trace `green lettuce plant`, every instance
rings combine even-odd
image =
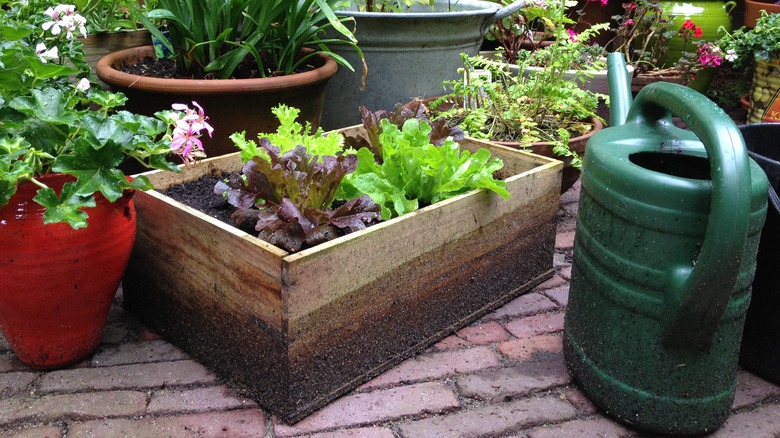
[[[383,131],[382,121],[387,120],[401,130],[406,121],[413,118],[419,121],[426,121],[431,128],[428,135],[430,143],[438,146],[442,145],[447,138],[458,141],[465,138],[463,130],[458,126],[449,126],[444,118],[439,118],[435,120],[430,120],[427,108],[420,99],[415,99],[405,104],[396,104],[394,111],[380,110],[372,111],[362,105],[359,106],[363,126],[365,130],[366,136],[347,136],[346,143],[352,148],[356,150],[364,147],[369,149],[373,154],[377,162],[381,163],[383,159],[383,147],[380,138]]]
[[[433,145],[430,140],[431,125],[427,122],[411,118],[405,121],[401,130],[387,119],[381,119],[382,131],[379,137],[383,150],[381,164],[367,147],[357,151],[358,165],[354,172],[346,176],[339,190],[338,199],[350,199],[360,195],[368,195],[381,207],[383,220],[402,215],[427,205],[479,188],[490,189],[506,199],[509,195],[505,182],[495,179],[492,174],[504,165],[500,159],[490,159],[490,152],[482,148],[473,154],[460,148],[457,142],[447,138],[441,146]]]
[[[127,178],[119,167],[125,160],[135,160],[150,168],[178,171],[178,167],[165,159],[169,154],[178,153],[187,163],[203,155],[200,141],[201,131],[212,132],[201,109],[191,109],[183,103],[175,106],[176,111],[164,111],[151,118],[120,110],[126,101],[125,96],[104,91],[90,82],[90,69],[83,60],[83,45],[75,36],[86,34],[85,19],[77,13],[72,5],[18,2],[0,10],[0,209],[8,204],[20,184],[27,182],[40,186],[33,201],[45,207],[44,219],[45,223],[66,222],[76,229],[87,226],[88,207],[95,207],[94,194],[99,192],[111,202],[117,200],[125,190],[153,188],[146,177]],[[40,176],[51,173],[71,174],[76,180],[66,183],[60,195],[39,180]]]
[[[304,146],[307,152],[315,156],[336,155],[344,152],[345,145],[343,136],[334,132],[326,134],[320,126],[313,134],[310,122],[303,125],[296,121],[300,113],[298,108],[281,104],[271,109],[272,113],[280,123],[275,133],[258,133],[258,139],[266,138],[275,146],[279,148],[281,154],[294,150],[299,145]],[[257,156],[270,159],[263,148],[259,147],[253,139],[246,139],[246,131],[231,134],[230,138],[239,149],[242,161],[246,162]]]

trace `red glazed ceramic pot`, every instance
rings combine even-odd
[[[65,223],[43,224],[43,207],[32,201],[38,187],[26,181],[0,212],[0,329],[19,359],[30,368],[51,369],[64,367],[82,360],[96,349],[101,338],[110,306],[128,261],[135,237],[136,215],[130,192],[113,204],[99,194],[95,195],[97,207],[84,210],[89,214],[88,227],[77,230]],[[74,178],[53,173],[38,179],[59,193],[64,183]]]

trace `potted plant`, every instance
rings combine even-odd
[[[749,28],[754,28],[758,19],[762,16],[764,12],[768,14],[776,14],[780,13],[780,5],[777,1],[769,0],[745,0],[744,7],[744,25]]]
[[[780,122],[780,107],[778,96],[780,96],[780,46],[780,14],[764,14],[757,21],[755,27],[751,29],[744,27],[724,35],[717,43],[726,60],[733,63],[735,68],[753,68],[753,78],[749,98],[748,123],[771,122]]]
[[[521,148],[530,148],[534,153],[563,159],[565,163],[562,192],[571,187],[579,176],[579,154],[583,153],[588,137],[604,126],[597,113],[599,98],[607,97],[583,88],[579,85],[587,79],[591,69],[603,70],[604,62],[600,56],[588,63],[582,63],[583,54],[588,52],[587,38],[600,27],[588,29],[581,34],[574,34],[559,26],[557,38],[552,45],[530,52],[520,52],[517,69],[526,73],[520,76],[512,74],[507,63],[482,57],[463,57],[464,81],[447,82],[453,91],[430,104],[435,115],[444,117],[454,124],[458,124],[471,136]]]
[[[212,114],[212,124],[218,132],[230,133],[253,127],[254,133],[273,131],[277,125],[270,109],[281,102],[301,108],[301,117],[318,127],[323,104],[325,82],[337,72],[337,63],[352,69],[350,64],[331,50],[334,45],[345,45],[362,57],[351,31],[333,13],[332,6],[337,0],[306,0],[298,2],[283,0],[232,0],[224,2],[205,0],[161,0],[159,9],[134,15],[155,37],[162,54],[169,53],[173,60],[160,58],[151,45],[111,53],[98,63],[96,75],[114,89],[125,93],[129,97],[128,108],[149,113],[169,107],[172,102],[196,100],[208,108],[220,108],[219,113]],[[236,150],[225,136],[205,143],[207,153],[212,156]],[[121,70],[129,66],[143,64],[145,59],[156,59],[155,63],[136,73]],[[166,65],[171,67],[170,77],[153,71]],[[325,30],[332,30],[342,38],[328,37]],[[164,30],[156,23],[164,23]]]
[[[501,51],[504,61],[513,65],[518,59],[521,50],[533,50],[550,45],[554,40],[555,23],[560,11],[566,5],[557,3],[533,3],[515,13],[498,20],[490,26],[485,36],[485,40],[494,42]],[[574,25],[574,21],[567,18],[566,22]],[[504,0],[500,3],[508,5],[507,0]]]
[[[582,86],[596,93],[608,94],[607,72],[604,68],[606,52],[604,48],[596,43],[590,43],[603,31],[609,29],[609,23],[592,24],[586,27],[568,17],[568,8],[563,4],[544,4],[524,9],[520,12],[492,25],[486,38],[500,43],[497,51],[480,51],[480,55],[490,58],[497,57],[508,64],[509,70],[516,74],[520,72],[517,62],[524,51],[531,51],[551,45],[556,38],[571,39],[575,34],[579,44],[569,49],[579,51],[579,59],[573,63],[572,68],[564,73],[566,79],[576,81]],[[544,28],[543,34],[549,39],[541,41],[524,23],[537,23]],[[544,67],[531,65],[524,71],[532,71]],[[629,72],[633,74],[633,67],[628,65]],[[578,27],[582,28],[582,32],[573,31]],[[575,16],[583,12],[577,10]]]
[[[560,162],[469,138],[458,142],[439,136],[443,146],[431,145],[432,125],[417,118],[419,110],[411,110],[400,128],[372,112],[365,113],[382,131],[354,127],[326,135],[316,130],[312,139],[300,137],[306,125],[295,127],[289,114],[277,133],[251,142],[242,134],[232,136],[244,151],[196,163],[172,180],[154,171],[146,175],[157,189],[136,195],[139,220],[137,241],[123,284],[125,306],[150,326],[286,422],[294,422],[402,360],[549,277],[553,270],[554,224],[560,185]],[[175,200],[173,190],[180,183],[200,181],[210,178],[227,200],[241,207],[235,217],[250,217],[257,223],[245,232]],[[365,147],[354,153],[341,135],[365,140],[377,134],[386,149],[376,156]],[[487,152],[503,162],[500,181],[488,182],[497,162],[484,159]],[[432,186],[441,189],[429,202],[453,196],[425,207],[421,193]],[[328,201],[335,183],[332,177],[343,178],[336,197],[345,200],[333,206]],[[216,215],[228,203],[216,196]],[[368,227],[380,214],[388,220]],[[507,198],[481,188],[490,185]],[[332,239],[320,244],[322,235],[334,234]],[[162,224],[174,222],[182,233]],[[419,209],[400,215],[417,204]],[[243,169],[243,177],[231,175]],[[337,229],[355,229],[345,234]]]
[[[156,0],[123,0],[119,1],[107,0],[79,0],[74,2],[75,7],[86,20],[87,36],[80,38],[84,44],[84,59],[93,71],[101,58],[109,53],[126,48],[151,44],[151,34],[145,30],[137,20],[133,19],[130,12],[131,8],[138,8],[149,11],[155,9]]]
[[[74,36],[85,33],[85,21],[71,5],[17,2],[0,11],[1,27],[0,64],[0,143],[0,277],[4,278],[0,294],[0,329],[20,360],[30,367],[45,369],[67,366],[89,355],[98,346],[111,302],[129,258],[135,232],[135,210],[131,199],[134,191],[152,188],[147,177],[128,178],[116,166],[126,159],[134,159],[151,168],[179,171],[163,157],[177,151],[188,162],[200,155],[199,142],[200,131],[208,128],[204,116],[195,110],[162,112],[155,118],[116,110],[126,101],[123,96],[94,88],[88,78],[90,71],[83,59],[82,43]]]
[[[358,109],[361,104],[369,108],[391,108],[398,102],[407,102],[416,97],[428,97],[441,95],[440,85],[443,80],[457,78],[461,51],[476,56],[490,24],[519,10],[529,4],[531,0],[516,0],[505,8],[495,2],[475,0],[433,0],[375,1],[355,0],[336,10],[338,16],[355,20],[356,32],[369,69],[365,82],[360,75],[342,70],[327,85],[328,96],[322,122],[326,130],[337,129],[358,124],[360,120]],[[344,47],[334,47],[334,51],[353,62],[357,58]]]
[[[660,2],[653,0],[639,0],[623,4],[624,13],[612,17],[616,25],[614,39],[607,44],[610,50],[624,54],[628,64],[633,65],[636,70],[632,82],[632,91],[637,92],[646,84],[658,81],[672,82],[691,86],[698,91],[704,91],[709,85],[709,69],[719,66],[723,59],[711,42],[717,38],[715,32],[706,32],[691,19],[681,20]]]

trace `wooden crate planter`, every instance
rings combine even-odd
[[[124,283],[124,305],[150,327],[200,361],[228,383],[289,423],[299,420],[330,401],[516,297],[552,275],[555,234],[554,218],[558,209],[562,165],[558,161],[467,138],[461,146],[470,149],[486,147],[503,160],[511,197],[507,200],[483,190],[477,190],[298,253],[291,254],[153,191],[137,193],[135,200],[138,213],[137,240]],[[159,190],[207,174],[241,169],[237,153],[204,161],[177,174],[154,172],[147,174]]]

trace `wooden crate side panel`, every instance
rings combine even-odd
[[[560,190],[560,164],[555,162],[506,179],[511,196],[506,200],[491,192],[482,191],[472,192],[434,205],[301,253],[286,257],[285,282],[286,315],[292,332],[297,320],[344,295],[360,289],[365,285],[394,271],[405,263],[437,248],[441,243],[456,240],[477,230],[484,230],[505,217],[510,220],[522,219],[523,210],[553,190]],[[473,248],[474,256],[492,250],[496,242],[486,237],[484,243]]]
[[[146,325],[157,331],[163,338],[180,348],[232,386],[240,394],[245,394],[265,404],[277,399],[289,389],[288,347],[282,332],[268,325],[264,319],[249,312],[229,312],[217,301],[193,301],[191,296],[171,279],[157,282],[152,289],[144,277],[158,274],[154,272],[145,272],[142,266],[123,279],[124,295],[123,305]]]
[[[182,292],[182,300],[189,307],[217,304],[225,310],[259,317],[276,330],[282,330],[281,275],[281,258],[255,243],[259,240],[226,226],[219,228],[203,219],[204,215],[178,203],[177,208],[169,208],[166,198],[155,192],[137,194],[135,201],[138,218],[138,230],[130,268],[126,275],[136,277],[134,282],[138,287],[168,293]]]
[[[555,238],[554,218],[557,211],[559,187],[555,186],[552,190],[527,206],[522,218],[506,216],[455,241],[449,241],[435,250],[408,261],[404,266],[306,315],[291,330],[289,351],[291,400],[276,399],[268,408],[293,422],[299,419],[333,399],[521,294],[552,275]],[[485,240],[497,240],[498,244],[485,245]]]

